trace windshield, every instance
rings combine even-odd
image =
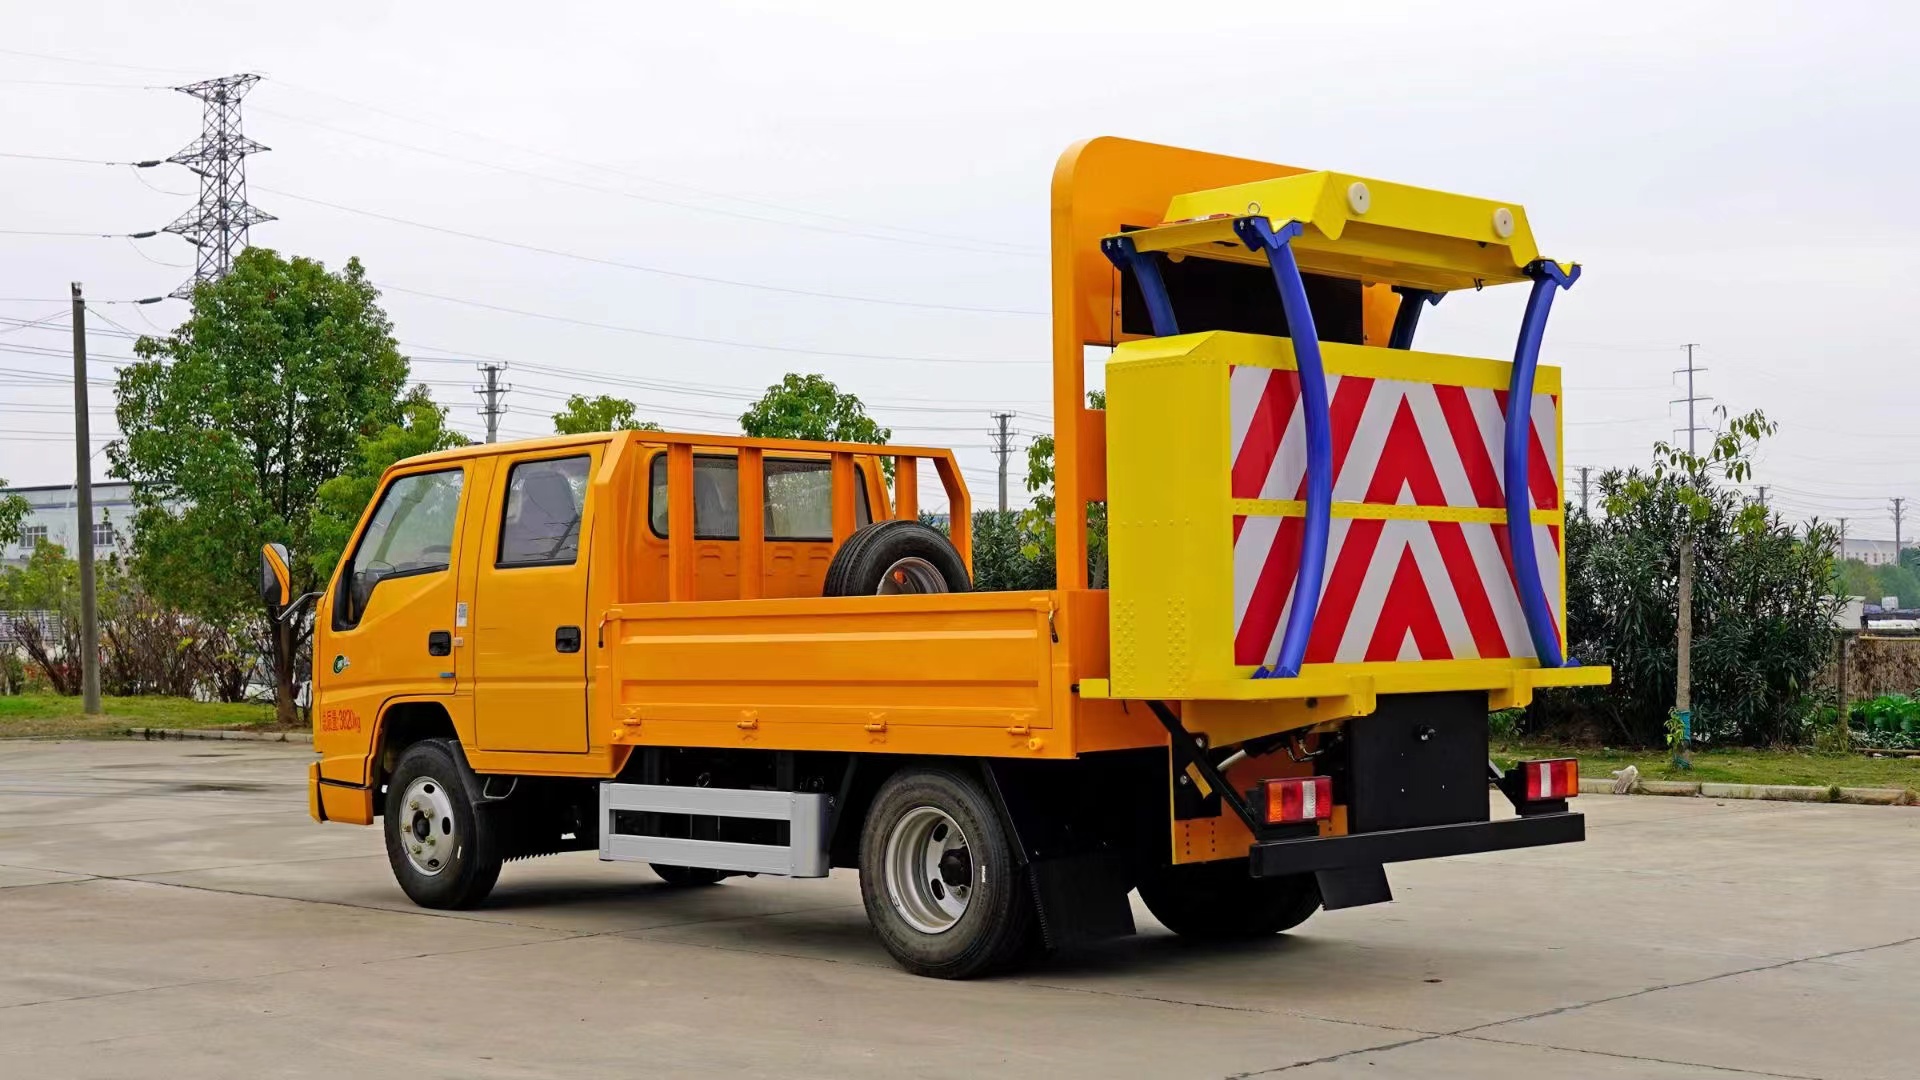
[[[360,620],[379,581],[395,576],[443,571],[449,568],[463,474],[459,469],[402,476],[387,487],[342,576],[343,600],[336,622],[349,627]]]

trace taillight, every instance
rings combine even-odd
[[[1265,790],[1265,819],[1268,824],[1285,824],[1327,819],[1332,815],[1333,804],[1330,778],[1322,776],[1265,780],[1262,784]]]
[[[1521,761],[1515,766],[1524,776],[1525,802],[1549,801],[1575,797],[1579,794],[1578,759],[1557,759]]]

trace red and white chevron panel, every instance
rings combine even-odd
[[[1493,508],[1504,507],[1504,430],[1507,393],[1501,390],[1355,376],[1328,376],[1334,454],[1334,501]],[[1231,371],[1233,498],[1296,499],[1304,497],[1306,446],[1297,372],[1237,365]],[[1547,510],[1560,508],[1557,398],[1536,393],[1532,407],[1533,435],[1528,473],[1533,508]]]
[[[1532,657],[1533,649],[1510,566],[1510,533],[1505,524],[1337,517],[1332,522],[1323,591],[1306,656],[1306,663]],[[1436,507],[1502,508],[1505,391],[1345,375],[1329,378],[1336,502]],[[1232,370],[1233,498],[1295,500],[1304,498],[1306,453],[1296,372],[1239,366]],[[1235,663],[1273,663],[1290,606],[1303,525],[1301,517],[1235,515],[1234,524]],[[1534,509],[1559,509],[1557,400],[1541,393],[1534,400],[1529,488]],[[1544,588],[1560,624],[1560,527],[1535,524],[1531,529]]]

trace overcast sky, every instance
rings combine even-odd
[[[1586,276],[1556,307],[1545,355],[1566,369],[1568,471],[1642,462],[1685,416],[1669,408],[1684,342],[1699,342],[1700,390],[1737,411],[1762,407],[1782,428],[1762,453],[1757,479],[1791,518],[1848,516],[1850,535],[1890,536],[1889,497],[1920,498],[1920,381],[1912,375],[1920,225],[1911,211],[1920,87],[1914,8],[1899,4],[1289,4],[900,4],[648,3],[144,4],[0,0],[0,152],[118,161],[168,156],[199,133],[200,102],[155,86],[247,70],[266,76],[245,103],[247,133],[273,149],[248,161],[253,202],[280,219],[254,229],[253,243],[338,264],[357,254],[380,285],[404,349],[462,430],[477,434],[475,360],[510,360],[509,435],[542,434],[567,391],[620,393],[669,427],[730,432],[747,401],[786,371],[818,371],[865,398],[896,439],[958,447],[979,505],[992,500],[989,413],[1015,411],[1020,446],[1048,428],[1047,197],[1053,160],[1073,140],[1106,133],[1437,187],[1524,204],[1545,253],[1585,264]],[[6,230],[125,233],[163,226],[193,203],[194,177],[176,165],[146,170],[0,157],[0,414],[0,475],[19,485],[72,482],[66,324],[18,325],[60,312],[70,280],[102,302],[166,294],[191,272],[184,241],[30,237]],[[1451,297],[1422,323],[1423,349],[1508,358],[1525,291],[1513,286]],[[184,303],[99,309],[133,332],[172,327]],[[94,376],[107,379],[131,343],[96,319]],[[112,436],[111,384],[95,383],[95,434]]]

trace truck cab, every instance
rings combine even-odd
[[[713,884],[733,875],[857,873],[875,933],[908,971],[952,979],[1008,969],[1037,952],[1133,931],[1130,892],[1181,935],[1248,939],[1285,931],[1314,914],[1390,900],[1389,863],[1582,839],[1575,762],[1539,760],[1502,773],[1487,758],[1487,712],[1529,704],[1536,691],[1606,682],[1609,672],[1566,655],[1559,370],[1539,362],[1549,311],[1581,269],[1542,256],[1519,204],[1126,140],[1095,138],[1063,154],[1053,185],[1056,587],[1032,592],[971,592],[971,501],[950,450],[633,431],[446,450],[390,468],[316,610],[313,817],[382,827],[397,883],[419,904],[452,908],[485,904],[507,860],[575,849],[648,865],[669,885]],[[1416,351],[1421,315],[1443,298],[1508,284],[1530,290],[1512,361]],[[1106,508],[1111,587],[1088,587],[1089,511]],[[264,554],[261,595],[278,614],[287,604],[284,551]],[[946,492],[945,529],[919,521],[923,465]],[[1087,346],[1102,346],[1107,409],[1087,408]]]

